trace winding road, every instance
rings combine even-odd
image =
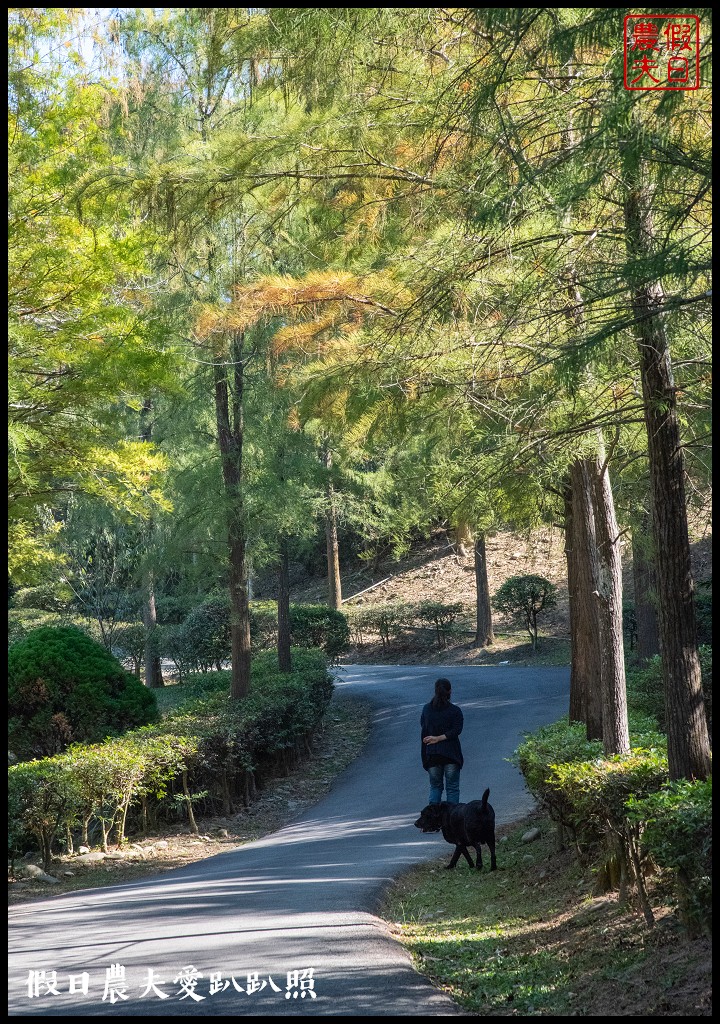
[[[419,716],[438,676],[446,675],[453,683],[453,701],[462,707],[466,721],[461,739],[466,763],[461,776],[461,800],[477,799],[489,785],[498,824],[514,821],[534,807],[517,770],[506,761],[526,731],[556,720],[568,711],[568,668],[345,666],[337,671],[337,690],[371,699],[376,706],[370,738],[363,752],[337,780],[328,796],[290,825],[256,842],[141,882],[62,895],[12,909],[9,918],[9,1014],[15,1016],[100,1016],[465,1015],[450,999],[414,971],[409,957],[373,912],[389,881],[412,864],[450,852],[440,835],[422,836],[411,824],[427,801],[427,777],[420,764]],[[483,885],[483,874],[477,873],[473,884]]]

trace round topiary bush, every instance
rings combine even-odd
[[[292,644],[301,647],[321,648],[332,661],[347,645],[349,638],[349,629],[347,617],[341,612],[323,605],[307,605],[293,604],[290,608],[290,623]]]
[[[9,726],[9,747],[15,756],[24,759],[48,756],[60,752],[71,742],[97,742],[129,728],[157,721],[158,715],[154,693],[121,666],[119,661],[101,645],[74,626],[48,627],[35,629],[10,648],[8,656]]]

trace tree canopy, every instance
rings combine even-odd
[[[249,595],[254,567],[276,565],[283,578],[289,556],[326,537],[331,605],[341,604],[337,537],[347,535],[366,557],[406,548],[412,537],[438,523],[478,535],[581,515],[583,479],[596,506],[596,586],[611,635],[618,632],[617,594],[602,580],[619,572],[606,549],[646,510],[656,541],[661,640],[671,721],[670,763],[673,776],[707,775],[708,738],[702,732],[686,508],[710,489],[710,9],[698,12],[703,30],[698,89],[627,89],[623,78],[623,15],[617,9],[314,9],[120,8],[95,22],[89,9],[11,9],[9,23],[9,400],[10,574],[14,587],[41,582],[61,565],[66,579],[80,579],[83,550],[72,524],[95,516],[97,539],[114,516],[116,539],[133,537],[132,575],[152,626],[156,597],[229,589],[234,697],[249,685]],[[621,645],[603,683],[621,703]]]

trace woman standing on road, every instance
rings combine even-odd
[[[447,803],[459,804],[460,771],[463,765],[463,758],[459,738],[463,725],[463,715],[461,709],[450,702],[451,684],[449,680],[440,677],[435,684],[435,696],[423,709],[421,717],[421,753],[423,767],[429,772],[430,786],[429,804],[439,804],[442,799],[443,787],[445,787]]]

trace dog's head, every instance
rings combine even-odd
[[[442,826],[440,806],[436,804],[430,804],[423,809],[418,820],[414,823],[416,828],[420,829],[423,833],[427,833],[440,831]]]

